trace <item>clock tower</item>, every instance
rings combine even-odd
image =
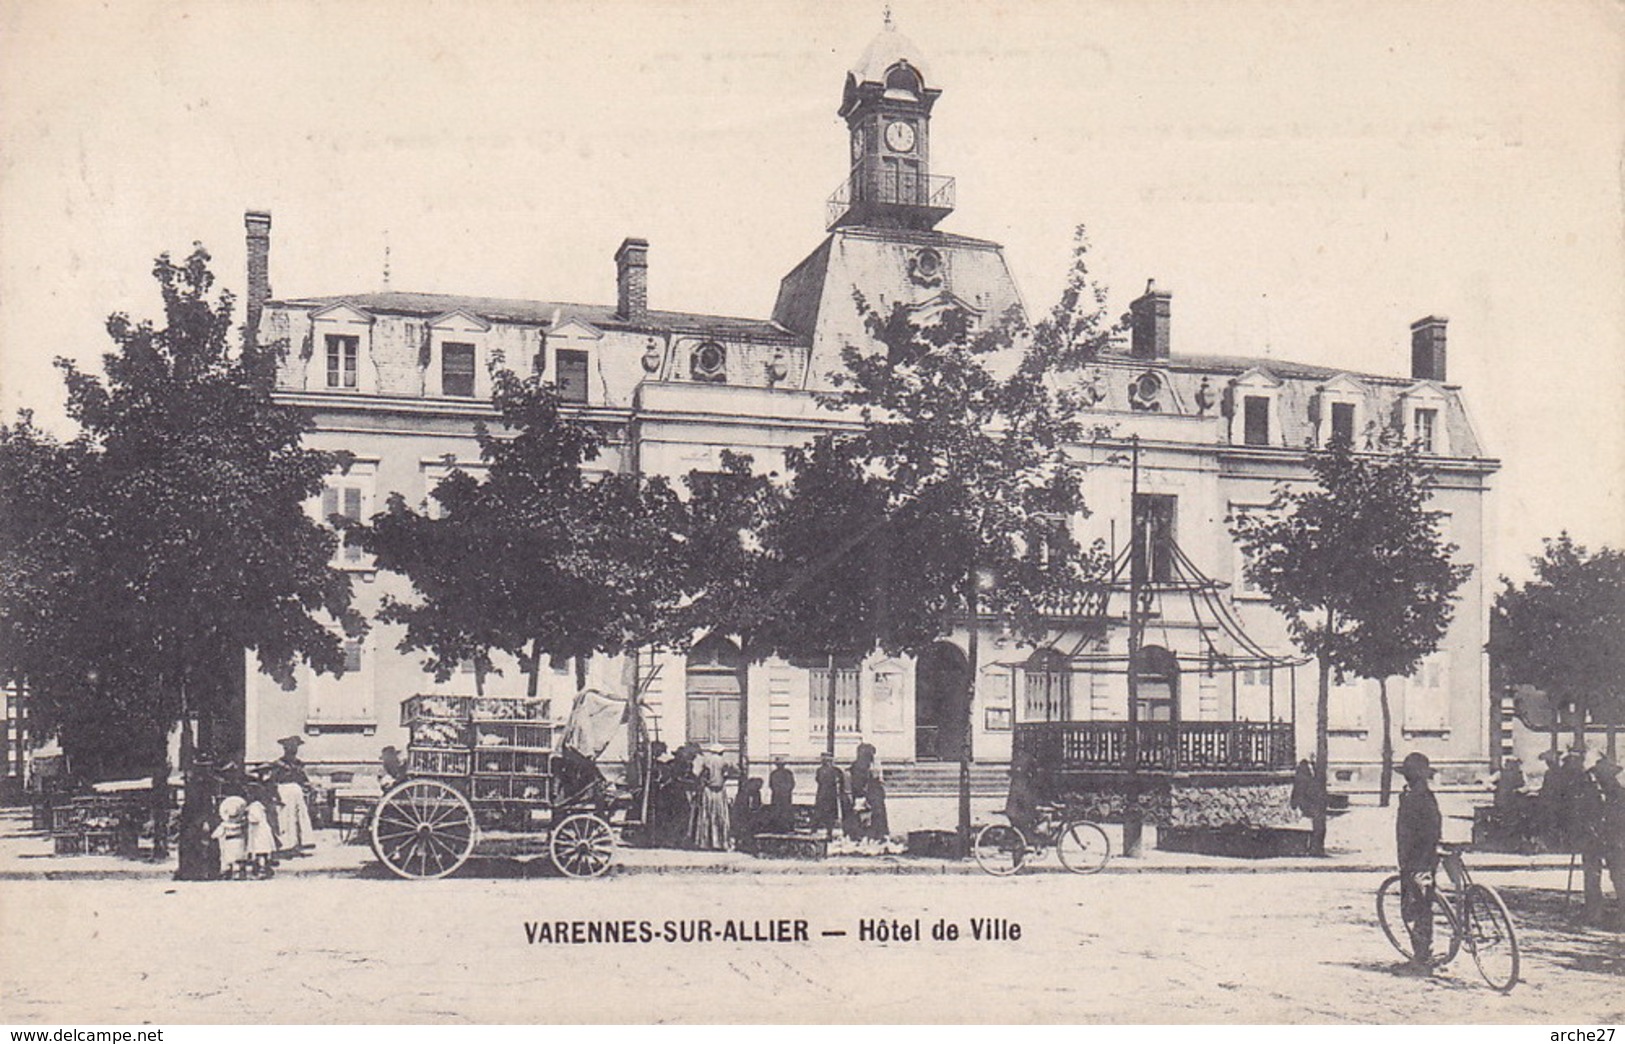
[[[848,177],[829,199],[829,228],[858,226],[930,230],[954,209],[954,181],[930,174],[929,114],[941,90],[929,85],[924,64],[915,45],[895,29],[888,10],[884,26],[847,75],[839,115],[847,121],[850,137],[852,166]]]

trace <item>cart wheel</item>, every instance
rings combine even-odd
[[[373,816],[370,833],[373,851],[380,861],[398,876],[410,879],[430,879],[448,876],[468,860],[474,848],[476,829],[473,808],[463,794],[445,782],[425,778],[405,781],[385,794],[379,801]]]
[[[592,813],[575,813],[566,817],[552,830],[549,844],[552,861],[562,874],[572,877],[595,877],[604,874],[612,863],[615,844],[613,830],[605,820]]]

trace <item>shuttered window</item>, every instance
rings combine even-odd
[[[559,397],[564,402],[584,404],[588,402],[588,353],[583,351],[563,349],[556,351],[557,374],[555,383]]]
[[[1246,445],[1271,445],[1269,415],[1270,399],[1263,396],[1244,396],[1244,441]]]
[[[860,699],[860,672],[858,668],[837,665],[834,672],[835,702],[835,727],[837,735],[858,733],[861,728]],[[830,671],[828,667],[818,667],[810,670],[810,697],[809,710],[811,733],[815,736],[826,736],[829,722]]]
[[[442,345],[442,392],[443,396],[472,398],[475,393],[475,345],[467,343],[448,342]]]

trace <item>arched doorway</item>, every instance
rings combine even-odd
[[[1141,648],[1137,674],[1137,718],[1143,722],[1171,722],[1179,720],[1179,689],[1180,669],[1176,656],[1164,647],[1152,645]]]
[[[687,657],[686,674],[686,739],[703,747],[715,743],[731,754],[739,751],[741,732],[739,671],[740,653],[735,644],[722,636],[711,635],[694,646]]]
[[[923,760],[958,760],[969,718],[966,700],[968,696],[969,667],[964,652],[949,642],[938,642],[925,651],[916,663],[915,682],[916,758]]]

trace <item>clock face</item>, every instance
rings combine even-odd
[[[885,142],[891,150],[897,152],[908,152],[913,149],[915,141],[915,133],[913,128],[910,124],[900,121],[894,121],[887,126],[885,133]]]

